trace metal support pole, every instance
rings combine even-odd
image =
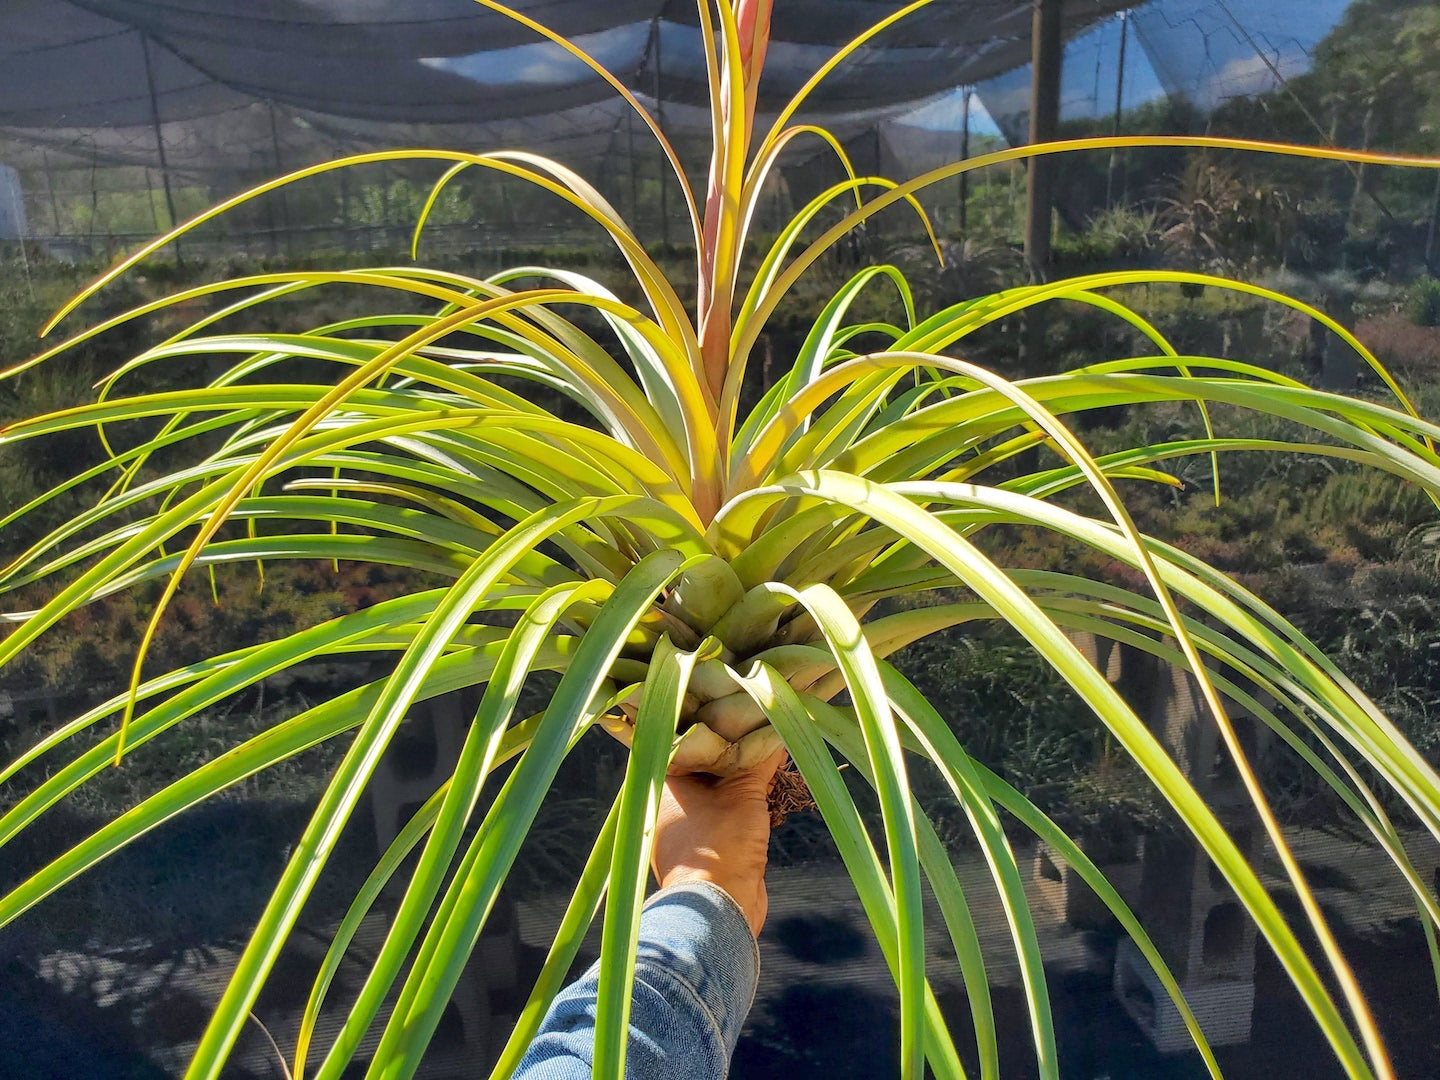
[[[25,223],[27,219],[24,210],[24,205],[17,173],[17,181],[13,186],[9,185],[11,201],[11,210],[16,226],[16,233],[21,261],[29,295],[32,302],[36,301],[36,295],[31,274],[27,248],[28,235],[31,231]]]
[[[1112,136],[1119,136],[1122,117],[1122,104],[1128,31],[1128,9],[1120,13],[1120,37],[1112,130]],[[1118,148],[1112,146],[1107,171],[1106,195],[1105,204],[1107,208],[1113,205],[1114,178],[1119,157]]]
[[[620,168],[616,161],[616,147],[622,133],[622,129],[628,117],[617,116],[613,124],[607,145],[601,171],[605,186],[603,191],[614,206],[622,206],[622,190],[623,186]]]
[[[664,127],[664,112],[662,92],[662,56],[659,17],[652,18],[652,54],[653,64],[652,91],[655,102],[656,123],[663,133]],[[659,168],[657,173],[659,185],[658,200],[662,244],[668,247],[669,241],[668,214],[668,187],[666,173],[666,160],[662,150],[657,147]]]
[[[53,226],[57,238],[61,232],[61,225],[58,207],[57,195],[52,171],[48,159],[48,151],[42,150],[42,165],[51,206]]]
[[[157,233],[162,232],[155,200],[155,193],[153,181],[153,171],[147,166],[144,170],[147,188],[147,203],[151,211],[152,227]]]
[[[155,84],[148,35],[140,31],[144,66],[151,107],[153,128],[170,226],[173,228],[178,222],[173,195]],[[181,262],[181,245],[177,239],[174,243],[177,265]]]
[[[1058,127],[1063,53],[1062,30],[1062,0],[1033,0],[1032,39],[1032,77],[1028,143],[1032,145],[1054,140]],[[1044,281],[1050,257],[1055,180],[1055,158],[1048,155],[1028,159],[1027,214],[1024,253],[1033,281]],[[1035,307],[1027,310],[1020,358],[1022,370],[1032,371],[1040,369],[1044,334],[1043,320]]]
[[[962,105],[961,160],[967,160],[970,155],[970,118],[973,87],[968,85],[964,87]],[[968,214],[969,176],[968,172],[961,172],[960,177],[959,227],[962,235],[968,232]]]
[[[98,210],[97,167],[98,153],[92,137],[92,157],[90,165],[90,212],[87,233],[87,243],[93,252],[93,244],[95,228],[98,217]]]
[[[353,237],[351,225],[350,204],[350,170],[342,169],[339,177],[340,187],[341,226],[343,243],[347,252],[353,250]]]
[[[278,176],[284,173],[277,125],[274,101],[267,101],[267,105],[275,171]],[[287,254],[293,254],[293,232],[290,219],[286,189],[283,187],[279,189],[281,226],[285,234],[285,246]]]
[[[634,124],[635,114],[633,109],[626,109],[628,171],[630,203],[628,221],[633,229],[638,223],[638,188],[637,165],[634,132]]]
[[[1431,274],[1436,274],[1436,262],[1437,228],[1440,228],[1440,172],[1437,172],[1433,195],[1424,256],[1425,265]]]

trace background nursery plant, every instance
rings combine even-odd
[[[1017,822],[1063,854],[1115,913],[1174,997],[1212,1074],[1220,1070],[1160,955],[1114,889],[1058,825],[977,760],[886,656],[948,626],[991,621],[1009,626],[1065,679],[1183,823],[1258,925],[1349,1077],[1392,1076],[1375,1023],[1275,818],[1227,711],[1227,699],[1264,723],[1348,806],[1411,889],[1440,981],[1440,906],[1406,854],[1393,808],[1440,838],[1440,778],[1382,713],[1298,631],[1243,586],[1134,526],[1115,481],[1171,483],[1167,460],[1293,451],[1383,469],[1440,499],[1439,436],[1360,341],[1317,309],[1251,284],[1191,272],[1113,272],[976,296],[929,314],[917,312],[906,276],[889,264],[859,268],[827,302],[783,375],[758,389],[750,362],[763,327],[796,281],[856,225],[914,192],[971,168],[1037,153],[1125,145],[1213,146],[1390,165],[1406,158],[1214,139],[1096,139],[995,153],[899,183],[855,174],[833,136],[793,120],[820,79],[923,0],[879,22],[828,60],[766,130],[754,125],[771,5],[747,0],[698,4],[710,82],[713,153],[698,195],[657,123],[623,85],[573,44],[491,0],[479,0],[561,45],[608,80],[660,141],[686,199],[697,255],[698,292],[688,304],[616,211],[576,172],[532,153],[410,150],[356,156],[295,172],[228,201],[135,253],[65,306],[55,323],[165,243],[242,202],[318,173],[381,160],[448,162],[417,227],[459,171],[480,168],[529,182],[589,217],[623,255],[637,302],[577,271],[522,265],[483,279],[416,266],[262,273],[187,289],[104,320],[8,371],[12,378],[133,320],[206,300],[208,312],[105,377],[99,401],[10,425],[0,444],[94,430],[107,457],[0,520],[12,531],[47,502],[96,486],[100,498],[0,569],[0,588],[15,599],[0,664],[12,662],[81,606],[125,590],[154,590],[129,688],[56,730],[0,771],[13,803],[0,819],[0,844],[9,843],[76,789],[174,726],[302,661],[390,653],[391,674],[282,720],[177,778],[35,872],[0,900],[0,926],[173,815],[331,738],[349,740],[197,1047],[188,1076],[217,1077],[378,763],[415,701],[483,685],[453,776],[411,819],[354,900],[315,979],[290,1067],[294,1075],[335,1080],[379,1026],[367,1077],[411,1077],[565,756],[596,725],[630,746],[629,762],[538,979],[492,1075],[511,1072],[604,905],[596,1075],[619,1078],[650,830],[666,770],[728,773],[787,746],[844,858],[899,990],[901,1075],[961,1078],[961,1056],[925,976],[921,882],[934,891],[966,984],[981,1077],[1002,1076],[984,960],[964,889],[908,777],[933,770],[959,803],[993,876],[1020,968],[1040,1076],[1059,1076],[1043,958],[1006,827]],[[155,675],[144,662],[183,582],[220,564],[323,559],[398,567],[430,583],[284,636]],[[1148,728],[1067,635],[1105,635],[1192,672],[1317,944],[1308,952],[1245,856]],[[1251,294],[1315,318],[1364,357],[1394,394],[1389,405],[1319,391],[1240,359],[1183,355],[1114,292],[1136,282],[1204,286]],[[1151,352],[1013,382],[964,358],[967,337],[1057,299],[1088,305],[1142,332]],[[828,143],[849,177],[816,196],[745,268],[756,204],[778,158],[798,138]],[[1091,455],[1074,429],[1095,409],[1191,401],[1206,417],[1206,435]],[[321,1003],[362,919],[401,866],[408,874],[385,941],[333,1041],[313,1039]],[[1032,526],[1124,568],[1124,582],[996,564],[976,542],[993,526]],[[285,333],[231,329],[267,305],[333,287],[383,292],[386,312]],[[1291,424],[1293,438],[1230,437],[1210,424],[1208,405],[1250,410]],[[188,359],[217,357],[230,366],[196,388],[129,391],[136,381]],[[883,835],[873,837],[839,770],[846,761],[873,787]],[[544,710],[517,716],[522,686],[538,670],[560,675]],[[895,295],[895,322],[852,315],[856,299],[871,289]],[[568,419],[516,391],[517,379],[564,395]],[[103,723],[114,729],[79,751],[67,748]]]

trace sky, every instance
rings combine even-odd
[[[1309,69],[1311,51],[1342,17],[1351,0],[1153,0],[1103,22],[1067,43],[1062,78],[1062,119],[1073,119],[1113,115],[1120,65],[1121,39],[1126,38],[1123,77],[1119,82],[1123,112],[1172,92],[1183,94],[1202,109],[1210,109],[1229,97],[1267,92],[1278,86],[1274,71],[1288,79]],[[1030,67],[1026,65],[977,87],[981,108],[971,105],[971,132],[1003,135],[1014,141],[1023,140],[1029,111]],[[904,122],[938,131],[958,131],[962,94],[956,93],[907,117]]]
[[[1067,43],[1062,80],[1062,118],[1108,116],[1114,109],[1122,34],[1126,40],[1121,96],[1124,111],[1169,93],[1182,93],[1201,108],[1210,108],[1232,95],[1264,92],[1276,88],[1275,71],[1287,79],[1308,69],[1310,52],[1343,15],[1351,0],[1152,0],[1105,21]],[[491,85],[525,84],[548,88],[583,81],[593,76],[581,62],[547,42],[426,60],[427,65]],[[969,126],[976,135],[1023,136],[1028,109],[1029,65],[979,85],[971,99]],[[576,39],[577,44],[614,72],[632,73],[645,55],[650,28],[642,21]],[[964,91],[959,88],[920,103],[901,122],[928,130],[957,133],[962,125]],[[662,24],[662,51],[676,70],[698,66],[699,34],[694,28]],[[772,63],[792,62],[810,69],[831,52],[823,47],[778,45],[772,52]]]
[[[1134,20],[1138,35],[1167,90],[1183,89],[1195,104],[1208,109],[1230,96],[1273,90],[1277,84],[1271,66],[1287,79],[1310,69],[1310,52],[1343,16],[1351,0],[1159,0],[1137,9]]]
[[[461,76],[486,85],[510,85],[518,83],[544,87],[567,85],[593,78],[593,72],[582,61],[547,40],[536,43],[482,51],[464,56],[425,58],[420,61],[427,66]],[[632,71],[644,55],[650,32],[648,21],[617,26],[597,33],[575,37],[572,42],[612,72]]]

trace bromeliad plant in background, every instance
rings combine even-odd
[[[377,160],[441,159],[457,171],[480,167],[532,182],[592,218],[625,257],[640,305],[577,273],[524,265],[483,280],[414,266],[260,274],[186,290],[108,320],[10,370],[11,376],[129,320],[204,297],[224,304],[112,373],[98,402],[11,425],[0,444],[94,428],[109,456],[56,489],[108,484],[95,504],[0,570],[0,590],[50,587],[39,608],[11,614],[1,665],[85,603],[153,581],[158,595],[129,689],[57,730],[0,771],[10,808],[0,819],[2,846],[82,784],[188,718],[299,662],[358,654],[393,654],[392,674],[294,715],[176,780],[34,873],[0,900],[0,926],[169,817],[326,739],[350,739],[199,1043],[188,1076],[216,1078],[369,779],[413,702],[465,687],[485,686],[454,773],[386,851],[340,926],[303,1015],[293,1074],[336,1080],[388,1007],[367,1077],[411,1076],[563,758],[596,725],[630,745],[629,763],[541,972],[493,1075],[510,1072],[604,905],[596,1076],[621,1077],[639,906],[647,883],[649,832],[666,770],[727,773],[787,746],[839,848],[899,989],[902,1077],[966,1075],[924,970],[921,884],[933,888],[966,984],[980,1077],[1002,1075],[984,961],[965,893],[907,778],[912,770],[937,770],[963,809],[992,874],[1019,961],[1041,1077],[1059,1070],[1041,952],[1003,814],[1058,849],[1113,909],[1174,996],[1212,1073],[1220,1071],[1162,958],[1113,889],[1056,824],[977,760],[884,657],[937,629],[988,619],[1010,625],[1064,677],[1171,806],[1256,922],[1350,1077],[1392,1075],[1373,1020],[1236,737],[1226,700],[1260,718],[1337,793],[1406,879],[1433,950],[1440,906],[1415,871],[1387,808],[1397,806],[1440,838],[1440,777],[1360,691],[1260,598],[1180,550],[1137,532],[1114,482],[1169,480],[1160,463],[1187,455],[1301,451],[1389,471],[1440,497],[1439,425],[1422,420],[1366,348],[1319,311],[1245,283],[1185,272],[1107,273],[976,297],[920,318],[904,275],[890,265],[861,268],[827,303],[786,373],[741,415],[746,368],[766,321],[798,278],[855,225],[939,178],[1061,146],[1021,148],[941,169],[904,184],[850,175],[804,207],[742,281],[742,259],[756,203],[775,161],[797,137],[834,139],[792,119],[821,78],[920,0],[840,49],[764,131],[753,130],[770,4],[700,0],[698,17],[709,61],[714,149],[701,201],[655,121],[619,82],[572,44],[490,0],[480,0],[562,45],[612,83],[659,139],[685,193],[699,261],[693,312],[618,214],[574,171],[533,154],[406,151],[358,156],[298,171],[221,205],[136,253],[68,304],[57,319],[166,242],[243,200],[322,171]],[[404,567],[447,582],[158,676],[145,672],[145,653],[180,583],[206,566],[290,559],[343,560]],[[1067,635],[1098,632],[1193,672],[1319,947],[1309,955],[1235,843],[1153,735]],[[1317,391],[1241,360],[1180,355],[1113,291],[1138,282],[1203,284],[1250,293],[1305,312],[1355,347],[1395,393],[1391,406]],[[967,335],[1057,298],[1094,306],[1144,333],[1153,353],[1012,382],[963,358]],[[1293,423],[1293,440],[1201,437],[1092,456],[1064,420],[1101,407],[1174,401],[1248,408]],[[1145,588],[996,565],[975,542],[995,524],[1034,526],[1128,566]],[[285,334],[228,330],[253,308],[331,285],[404,292],[414,308]],[[314,1044],[315,1020],[342,957],[379,890],[419,850],[385,938],[334,1042]],[[191,356],[235,358],[210,385],[125,396],[125,379],[139,369]],[[588,420],[571,423],[513,391],[505,376],[526,379],[579,403]],[[838,768],[846,760],[875,788],[884,835],[872,838]],[[895,291],[904,322],[853,322],[851,304],[870,287]],[[521,685],[540,670],[560,673],[546,709],[516,717]],[[1267,146],[1271,151],[1395,164],[1381,155]],[[807,242],[823,211],[846,200],[857,208]],[[1089,489],[1104,511],[1089,517],[1061,496]],[[114,730],[77,753],[66,746],[104,721]],[[1242,146],[1221,140],[1132,139],[1172,145]],[[43,508],[46,497],[8,511],[4,526]],[[280,378],[299,361],[329,378]],[[903,601],[945,589],[929,606]]]

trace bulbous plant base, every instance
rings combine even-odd
[[[740,686],[725,663],[712,657],[702,660],[693,670],[683,702],[678,727],[680,734],[668,771],[670,775],[707,774],[725,777],[748,771],[775,753],[784,743],[754,699]],[[601,727],[629,748],[641,702],[639,687],[626,699],[618,703],[618,709],[599,718]],[[807,671],[797,674],[808,686],[815,674]],[[774,630],[773,626],[764,630],[767,641]]]
[[[700,774],[724,777],[738,774],[758,765],[783,745],[778,732],[767,723],[734,741],[725,739],[703,722],[695,721],[685,731],[667,772],[673,776]],[[791,814],[816,808],[811,792],[797,768],[788,758],[775,774],[768,796],[772,828],[777,827]],[[633,717],[626,714],[608,714],[599,721],[605,730],[628,748],[632,743],[634,731]]]
[[[778,732],[767,723],[733,740],[725,738],[702,721],[694,721],[684,730],[667,771],[672,776],[704,774],[726,777],[745,772],[761,763],[783,745]],[[623,714],[608,714],[599,721],[604,730],[628,748],[633,742],[634,720],[627,706]]]

